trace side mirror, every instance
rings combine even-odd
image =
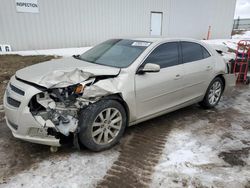
[[[148,73],[152,73],[159,72],[160,70],[160,66],[158,64],[148,63],[138,69],[137,73],[140,74]]]

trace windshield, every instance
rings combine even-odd
[[[83,54],[79,56],[79,59],[89,62],[103,65],[121,68],[127,67],[135,61],[139,56],[151,43],[149,42],[133,40],[121,39],[113,39],[104,42],[94,47]]]

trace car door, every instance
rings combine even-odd
[[[181,103],[182,96],[183,80],[183,65],[180,64],[179,51],[179,42],[169,42],[160,45],[153,50],[145,60],[141,66],[143,66],[148,63],[152,63],[160,65],[161,68],[159,72],[155,73],[135,74],[135,83],[136,105],[136,110],[138,119],[144,118],[150,115],[158,113]]]
[[[184,71],[183,78],[183,82],[185,87],[183,91],[183,98],[185,101],[189,101],[194,99],[198,99],[203,96],[206,91],[207,88],[212,79],[213,72],[215,64],[215,62],[213,58],[207,50],[201,45],[197,43],[191,42],[182,41],[181,44],[181,54],[183,65]]]

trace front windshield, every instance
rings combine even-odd
[[[103,65],[121,68],[127,67],[135,61],[139,56],[151,43],[149,42],[135,40],[119,39],[112,39],[107,41],[106,41],[96,46],[79,56],[79,59],[89,62]]]

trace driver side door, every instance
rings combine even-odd
[[[135,74],[135,83],[136,105],[136,110],[138,119],[147,118],[148,116],[163,112],[168,109],[177,105],[183,103],[183,96],[182,92],[183,86],[183,78],[184,72],[183,65],[180,63],[179,42],[168,42],[158,46],[150,53],[141,66],[143,66],[148,63],[158,64],[161,68],[159,72],[153,73]]]

